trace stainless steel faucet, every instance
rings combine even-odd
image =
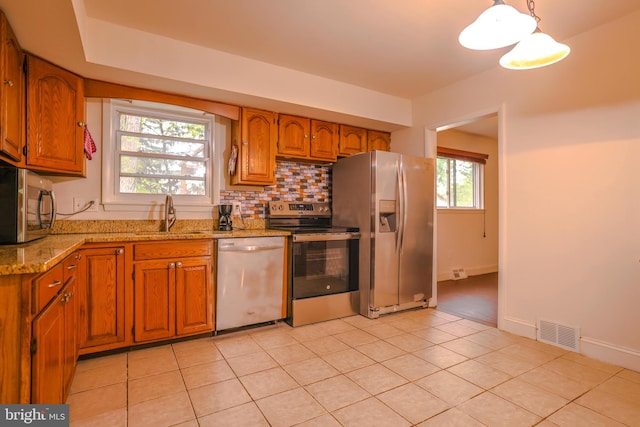
[[[165,199],[164,212],[164,231],[169,232],[175,223],[176,219],[176,211],[173,205],[173,200],[171,195],[167,194]]]

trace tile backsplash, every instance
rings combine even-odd
[[[264,187],[264,190],[256,191],[229,190],[220,192],[220,204],[230,204],[234,202],[240,202],[242,206],[242,213],[247,218],[265,218],[268,201],[322,202],[330,202],[331,177],[329,165],[307,164],[284,161],[276,161],[276,184]]]

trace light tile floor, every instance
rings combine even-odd
[[[640,426],[640,373],[618,367],[434,310],[424,309],[393,314],[374,320],[356,316],[293,328],[284,323],[80,361],[68,401],[72,426],[292,426],[531,426]]]

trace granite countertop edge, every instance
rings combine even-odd
[[[251,229],[247,230],[219,231],[204,230],[200,231],[158,232],[151,231],[122,233],[93,233],[71,234],[54,234],[32,242],[22,244],[0,246],[0,276],[41,273],[48,271],[67,256],[87,243],[134,242],[161,240],[210,239],[279,236],[289,236],[289,232],[276,230],[262,229]]]

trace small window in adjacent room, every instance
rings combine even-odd
[[[484,189],[484,165],[489,155],[441,147],[437,147],[436,176],[437,208],[442,209],[452,208],[457,209],[483,209]]]
[[[139,102],[124,102],[112,101],[104,119],[108,129],[105,134],[103,198],[106,205],[145,205],[170,193],[178,204],[193,206],[211,206],[213,202],[213,163],[214,149],[213,138],[214,116],[179,107]]]

